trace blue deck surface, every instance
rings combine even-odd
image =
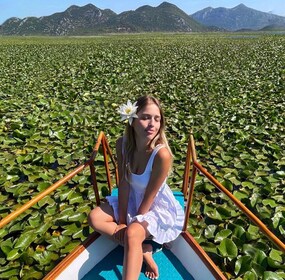
[[[176,200],[178,200],[178,201],[184,210],[184,196],[182,192],[178,191],[173,191],[174,197],[175,195]],[[118,188],[113,188],[112,193],[111,195],[114,196],[118,196]]]
[[[106,258],[97,264],[82,280],[100,280],[104,279],[109,280],[118,279],[122,279],[123,257],[123,247],[119,246],[111,252]],[[190,280],[194,280],[190,273],[185,269],[181,263],[175,256],[172,252],[166,249],[161,250],[153,255],[153,257],[159,268],[159,279],[177,280],[184,279]],[[147,279],[144,274],[144,268],[143,266],[140,275],[139,280]]]
[[[123,257],[123,247],[118,246],[89,272],[82,280],[97,280],[104,279],[109,280],[118,279],[122,279]],[[166,249],[161,250],[153,255],[153,257],[159,268],[159,279],[169,279],[174,280],[185,279],[190,280],[194,279],[189,272],[185,269],[181,263],[172,252]],[[174,195],[184,209],[184,197],[181,192],[175,191]],[[138,280],[147,279],[144,274],[144,267],[143,266],[140,276]],[[113,189],[112,195],[118,195],[117,189]]]

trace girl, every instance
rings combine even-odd
[[[143,242],[147,239],[151,239],[155,242],[161,244],[174,240],[181,232],[184,220],[184,213],[182,208],[175,198],[166,182],[172,163],[172,154],[165,136],[165,119],[159,103],[156,98],[148,96],[142,96],[133,104],[128,101],[127,105],[121,106],[119,111],[123,120],[128,120],[124,136],[118,139],[116,143],[116,148],[118,163],[119,176],[118,197],[112,196],[107,197],[108,203],[102,204],[91,211],[89,218],[89,223],[96,231],[109,236],[124,246],[123,279],[128,280],[138,279],[143,261],[146,265],[145,275],[151,279],[157,279],[159,275],[158,268],[152,257],[152,243]]]

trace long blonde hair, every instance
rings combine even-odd
[[[173,158],[173,155],[169,146],[168,141],[165,134],[165,118],[159,100],[154,97],[147,95],[138,98],[137,101],[136,106],[138,106],[137,113],[141,110],[146,106],[153,103],[159,108],[161,118],[160,119],[160,128],[157,134],[151,141],[148,148],[152,150],[159,144],[163,144],[167,149]],[[123,159],[124,163],[123,165],[125,170],[124,171],[125,176],[130,172],[128,172],[131,156],[134,152],[136,148],[135,132],[133,126],[127,123],[124,136],[124,144],[123,142],[124,147],[123,151],[124,151]]]

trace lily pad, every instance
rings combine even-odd
[[[222,241],[218,247],[219,252],[220,252],[223,257],[227,257],[231,259],[235,258],[237,256],[238,252],[237,246],[235,244],[231,239],[226,238],[222,240]]]

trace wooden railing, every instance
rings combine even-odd
[[[108,155],[109,156],[115,168],[115,176],[116,184],[118,184],[118,176],[117,167],[116,163],[114,159],[106,137],[104,133],[100,132],[96,143],[93,149],[91,157],[83,164],[79,166],[74,170],[52,185],[33,198],[25,204],[11,213],[5,217],[0,221],[0,229],[6,225],[35,204],[61,186],[67,182],[82,171],[89,166],[90,169],[92,185],[94,190],[97,205],[101,204],[100,203],[100,199],[94,163],[94,161],[99,150],[100,146],[102,146],[108,185],[109,190],[110,194],[112,187],[111,178]]]
[[[187,231],[187,226],[190,215],[197,172],[199,172],[209,179],[210,182],[217,188],[229,197],[233,202],[252,222],[256,224],[265,235],[278,247],[285,252],[285,244],[272,233],[260,219],[253,214],[250,210],[207,171],[197,160],[194,139],[191,132],[188,144],[183,180],[182,191],[187,200],[185,212],[185,219],[183,231]],[[6,225],[46,196],[67,182],[87,167],[89,166],[90,170],[92,184],[95,194],[96,204],[100,205],[100,197],[98,187],[94,162],[100,146],[102,146],[109,193],[111,193],[112,188],[111,175],[109,164],[109,156],[115,169],[115,177],[116,185],[118,185],[118,174],[117,165],[114,159],[106,137],[104,133],[100,132],[90,158],[83,164],[79,166],[74,170],[52,185],[22,206],[4,218],[0,222],[0,229]]]
[[[188,144],[187,155],[184,174],[182,190],[186,198],[187,195],[187,202],[186,206],[185,215],[184,231],[186,231],[191,209],[195,184],[196,178],[197,173],[203,174],[214,186],[222,192],[243,212],[254,224],[258,226],[261,231],[281,250],[285,253],[285,244],[269,230],[265,224],[255,215],[238,199],[229,191],[197,161],[194,139],[193,135],[194,134],[190,133],[190,138]],[[191,176],[189,175],[191,171]]]

